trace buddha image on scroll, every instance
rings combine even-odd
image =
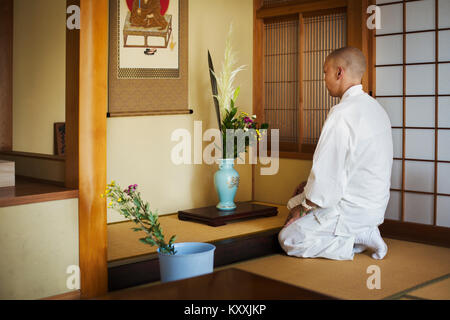
[[[132,5],[131,14],[131,25],[133,26],[149,28],[157,28],[158,30],[162,30],[166,29],[168,24],[164,16],[160,0],[134,0]],[[169,1],[165,1],[168,5]],[[167,7],[164,9],[167,10]]]
[[[179,52],[180,16],[180,0],[116,0],[118,5],[118,25],[117,29],[118,41],[118,50],[119,68],[128,69],[178,69],[179,65]]]

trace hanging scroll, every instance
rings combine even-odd
[[[110,0],[109,85],[109,116],[132,116],[147,115],[178,114],[189,113],[188,104],[188,0]]]

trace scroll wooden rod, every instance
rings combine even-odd
[[[195,112],[191,109],[187,109],[189,110],[176,110],[158,111],[138,112],[114,112],[112,113],[108,112],[107,115],[108,118],[117,117],[125,117],[144,116],[148,116],[169,115],[188,114],[192,114]]]

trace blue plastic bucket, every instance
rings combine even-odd
[[[175,243],[174,245],[176,253],[175,255],[166,254],[160,252],[159,248],[158,248],[161,282],[168,282],[193,277],[214,272],[213,271],[214,261],[214,252],[216,248],[214,245],[208,243],[192,242],[187,242],[183,243]]]

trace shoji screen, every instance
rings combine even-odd
[[[376,30],[376,98],[386,110],[391,120],[394,145],[394,160],[391,185],[391,197],[386,215],[387,219],[450,227],[450,0],[420,0],[408,1],[376,0],[381,10],[381,29]]]
[[[294,150],[298,144],[299,134],[298,116],[299,106],[299,20],[297,15],[285,17],[275,18],[266,20],[264,26],[264,109],[266,122],[272,127],[280,130],[280,145],[281,149]]]
[[[278,128],[280,132],[280,151],[299,151],[300,144],[303,152],[307,146],[316,144],[320,135],[321,129],[329,110],[339,100],[330,97],[326,89],[323,78],[323,64],[327,55],[336,49],[346,45],[346,12],[342,10],[342,12],[330,13],[323,15],[311,15],[300,18],[296,15],[268,19],[264,19],[264,115],[271,128]]]
[[[331,107],[339,102],[339,98],[332,98],[327,91],[324,80],[323,65],[328,54],[337,49],[346,46],[346,12],[318,16],[304,17],[304,34],[303,59],[304,63],[303,74],[303,110],[302,119],[303,123],[302,144],[317,144],[323,124]]]

